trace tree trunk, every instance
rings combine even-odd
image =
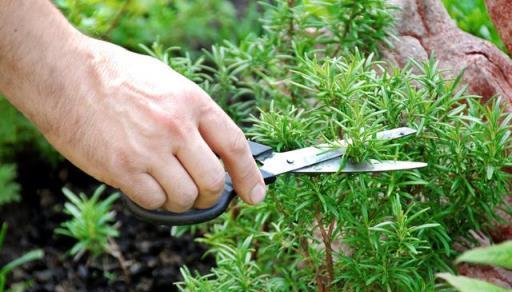
[[[396,13],[396,23],[395,27],[397,39],[393,41],[393,48],[382,48],[384,58],[401,67],[411,58],[421,61],[427,60],[429,56],[434,55],[439,62],[440,69],[446,70],[445,76],[449,78],[455,77],[464,69],[463,81],[467,84],[469,92],[480,95],[487,99],[497,94],[504,98],[504,105],[508,111],[512,111],[512,62],[508,56],[489,42],[471,35],[459,29],[448,14],[442,3],[438,0],[391,0],[391,2],[400,8]],[[506,0],[489,0],[488,3],[495,2],[510,7]],[[500,10],[494,6],[493,9]]]
[[[485,0],[489,15],[497,30],[500,37],[510,53],[512,53],[512,2],[508,0]]]

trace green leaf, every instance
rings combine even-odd
[[[0,232],[0,252],[2,249],[5,238],[8,227],[8,224],[4,222],[1,227]]]
[[[456,263],[464,262],[474,263],[481,264],[486,264],[500,267],[510,269],[512,269],[512,241],[508,241],[501,244],[478,248],[467,251],[457,258]]]
[[[510,292],[510,290],[499,287],[484,281],[473,279],[467,277],[461,276],[457,276],[446,273],[441,273],[436,275],[445,280],[449,283],[459,291],[464,292],[481,292],[485,291],[486,292]]]
[[[6,274],[10,272],[13,269],[28,262],[36,260],[43,258],[44,254],[43,250],[38,249],[29,252],[21,257],[14,260],[6,265],[0,269],[0,274]]]

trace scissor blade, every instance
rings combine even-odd
[[[347,173],[370,172],[380,172],[404,170],[408,170],[422,168],[427,166],[428,163],[408,161],[397,161],[387,160],[383,161],[371,160],[367,162],[357,163],[348,162],[340,169],[342,161],[338,158],[335,158],[313,165],[292,171],[298,173],[331,173],[340,172]]]
[[[333,146],[325,144],[295,150],[282,153],[275,153],[267,157],[262,161],[263,165],[261,169],[270,173],[277,175],[299,169],[309,166],[334,158],[342,156],[346,151],[348,146],[351,142],[351,140],[340,140],[337,148],[333,150],[329,150]],[[376,140],[387,140],[399,138],[416,133],[416,130],[406,127],[402,127],[380,132],[376,134]]]
[[[341,147],[335,150],[331,150],[314,147],[303,148],[282,153],[275,153],[264,161],[264,163],[261,169],[270,173],[277,175],[288,172],[308,166],[316,164],[320,162],[339,157],[345,153],[347,147]]]
[[[389,130],[382,131],[377,133],[376,135],[376,139],[379,140],[387,140],[400,138],[402,137],[411,135],[417,132],[417,130],[411,128],[405,127],[400,127],[402,128],[397,128]]]

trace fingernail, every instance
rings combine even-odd
[[[264,200],[265,196],[265,186],[259,183],[255,185],[251,191],[250,196],[250,198],[253,204],[257,204]]]

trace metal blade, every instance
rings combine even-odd
[[[282,153],[275,153],[264,161],[264,163],[261,169],[276,175],[288,172],[308,166],[316,164],[320,162],[339,157],[344,154],[347,148],[345,147],[341,147],[333,151],[328,150],[315,147],[304,148]]]
[[[414,134],[418,131],[416,130],[411,128],[405,127],[400,127],[402,128],[397,128],[389,130],[382,131],[377,133],[376,135],[376,139],[379,140],[386,140],[395,139]]]
[[[292,171],[295,173],[331,173],[340,172],[347,173],[370,172],[380,172],[404,170],[416,169],[426,167],[428,163],[407,161],[397,161],[387,160],[383,161],[371,160],[367,162],[355,163],[347,162],[345,166],[340,170],[341,163],[341,159],[335,158],[320,163],[299,169]]]
[[[350,138],[349,140],[340,140],[338,145],[339,147],[334,150],[329,150],[333,146],[325,144],[295,150],[282,153],[274,153],[260,161],[263,165],[261,169],[270,173],[277,175],[299,169],[325,161],[334,158],[342,156],[346,151],[348,146],[351,142]],[[380,132],[376,134],[376,139],[381,140],[386,140],[400,138],[415,133],[416,130],[409,128],[403,127]]]

